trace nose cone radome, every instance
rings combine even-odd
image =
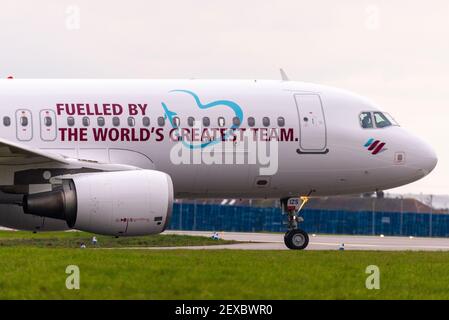
[[[427,143],[424,149],[422,169],[423,170],[425,175],[427,175],[434,170],[438,162],[438,158],[436,153],[434,149],[428,144]]]
[[[438,162],[438,158],[436,153],[432,146],[426,142],[416,138],[413,149],[413,159],[412,160],[413,164],[412,166],[416,168],[420,171],[420,175],[423,177],[428,175],[429,173],[433,171],[436,166]]]

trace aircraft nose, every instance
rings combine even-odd
[[[435,150],[429,144],[425,142],[421,142],[421,143],[419,147],[420,157],[419,166],[422,171],[423,171],[424,175],[427,175],[434,170],[438,162],[438,158]]]
[[[430,173],[436,166],[438,162],[438,158],[436,153],[434,149],[431,147],[430,146],[430,150],[426,165],[425,164],[425,169]]]

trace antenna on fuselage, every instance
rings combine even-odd
[[[290,81],[290,80],[285,72],[282,68],[280,68],[280,72],[282,80],[283,81]]]

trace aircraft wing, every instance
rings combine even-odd
[[[41,164],[51,162],[55,162],[61,164],[68,164],[67,160],[63,156],[46,152],[38,149],[16,143],[0,138],[0,165],[20,165],[37,164]]]
[[[0,165],[10,166],[23,165],[34,165],[38,166],[42,165],[59,167],[76,168],[85,168],[94,169],[100,171],[112,171],[135,170],[140,168],[128,165],[120,164],[102,163],[95,160],[69,158],[59,154],[42,150],[18,143],[13,142],[0,138]]]

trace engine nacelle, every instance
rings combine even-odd
[[[26,195],[23,202],[24,212],[30,214],[57,219],[64,220],[70,228],[106,235],[123,236],[133,236],[155,234],[164,231],[170,221],[173,204],[173,185],[170,177],[163,172],[151,170],[137,170],[131,171],[92,173],[75,175],[63,181],[61,188],[48,192]]]

